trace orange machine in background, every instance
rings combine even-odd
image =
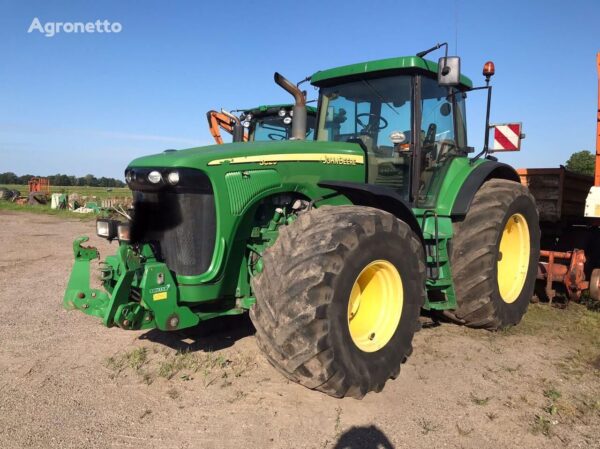
[[[213,110],[207,112],[207,117],[210,131],[217,144],[224,144],[220,131],[221,129],[233,136],[236,123],[239,124],[239,119],[232,114],[225,111],[218,112]],[[242,139],[245,143],[248,139],[248,135],[244,131]]]
[[[28,184],[29,186],[29,193],[39,192],[50,195],[50,184],[48,178],[35,177],[30,179]]]

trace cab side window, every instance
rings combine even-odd
[[[433,205],[439,191],[442,174],[452,157],[462,153],[466,147],[464,107],[464,94],[459,91],[452,91],[447,87],[439,86],[436,80],[429,78],[423,78],[421,94],[421,163],[420,184],[417,201],[421,207],[429,207]]]

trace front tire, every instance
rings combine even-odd
[[[536,279],[540,247],[540,231],[538,214],[534,199],[526,187],[518,183],[500,179],[486,181],[476,194],[470,208],[463,221],[455,224],[451,260],[457,303],[457,309],[450,315],[457,321],[470,327],[496,330],[517,324],[522,318],[532,297]]]
[[[252,281],[257,300],[249,314],[255,326],[258,344],[272,365],[293,381],[336,397],[350,396],[360,398],[370,391],[381,391],[388,378],[398,376],[401,364],[412,351],[412,340],[421,307],[425,298],[425,270],[423,249],[419,239],[407,224],[378,209],[354,206],[321,207],[300,215],[293,224],[281,228],[277,242],[265,252],[263,257],[264,271]]]

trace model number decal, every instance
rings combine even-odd
[[[149,292],[152,294],[160,292],[167,292],[170,288],[170,284],[166,284],[166,285],[150,289]]]

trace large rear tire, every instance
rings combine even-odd
[[[272,364],[291,380],[336,397],[350,396],[360,398],[370,391],[381,391],[388,379],[398,375],[401,364],[412,351],[412,341],[421,307],[425,299],[425,275],[424,254],[421,242],[408,225],[386,212],[373,208],[353,206],[321,207],[303,214],[293,224],[281,228],[277,242],[264,253],[262,273],[253,279],[252,283],[257,300],[249,314],[255,326],[258,345]]]
[[[517,324],[522,318],[533,295],[540,249],[540,234],[538,212],[533,198],[527,188],[518,183],[506,180],[493,179],[486,182],[476,194],[470,208],[463,221],[456,223],[452,243],[451,261],[458,308],[451,314],[457,321],[470,327],[496,330]]]

